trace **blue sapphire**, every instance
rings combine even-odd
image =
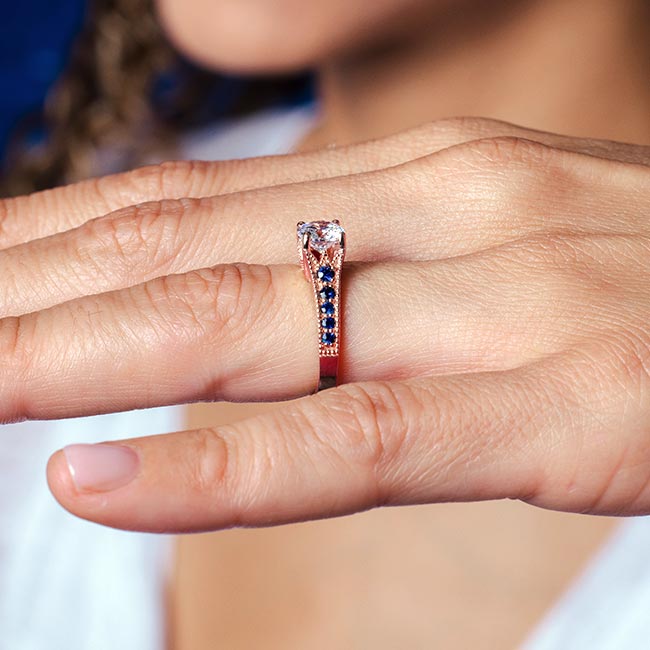
[[[333,314],[334,312],[334,304],[330,302],[325,302],[320,305],[320,309],[321,313],[322,313],[329,316]]]
[[[327,345],[333,345],[336,340],[336,335],[332,332],[327,332],[322,334],[321,339],[322,343],[326,344]]]
[[[318,270],[317,275],[320,280],[324,282],[330,282],[334,279],[335,273],[333,269],[329,266],[321,266]]]
[[[336,292],[334,288],[330,286],[324,286],[319,292],[319,297],[324,300],[330,300],[334,298],[336,294]]]
[[[336,325],[336,320],[332,317],[326,317],[321,320],[321,326],[326,329],[334,329]]]

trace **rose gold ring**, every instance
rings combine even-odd
[[[319,358],[320,365],[319,378],[315,392],[336,386],[338,382],[338,370],[341,340],[341,320],[340,281],[345,251],[345,232],[338,220],[326,221],[298,222],[297,227],[297,237],[299,256],[306,279],[312,284],[316,301],[318,324]]]

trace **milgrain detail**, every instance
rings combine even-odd
[[[298,252],[305,277],[312,285],[317,309],[320,370],[317,391],[337,385],[339,357],[341,344],[341,319],[340,280],[345,252],[345,233],[338,220],[326,221],[298,222],[297,227],[297,236]]]

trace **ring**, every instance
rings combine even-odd
[[[297,222],[297,237],[299,257],[305,277],[312,284],[317,308],[319,351],[319,379],[315,392],[338,385],[338,371],[341,337],[340,280],[345,251],[345,232],[338,220],[327,221]]]

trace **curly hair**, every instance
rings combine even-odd
[[[95,0],[87,18],[85,27],[74,47],[67,69],[47,97],[41,120],[46,135],[35,144],[30,143],[31,124],[24,125],[15,135],[7,155],[6,172],[2,175],[0,190],[3,195],[25,193],[80,179],[98,172],[103,167],[121,167],[139,163],[138,159],[151,153],[152,142],[157,148],[171,144],[171,136],[153,113],[149,99],[153,81],[160,72],[171,65],[175,55],[166,42],[156,21],[151,0]]]
[[[75,44],[66,69],[47,97],[42,114],[22,125],[13,135],[0,176],[0,196],[14,196],[76,181],[87,177],[126,169],[174,155],[177,134],[189,126],[216,117],[215,86],[222,90],[218,103],[223,104],[223,85],[230,89],[230,112],[246,112],[295,90],[297,81],[304,85],[304,78],[253,80],[244,84],[248,92],[241,92],[241,83],[198,68],[185,61],[169,44],[157,20],[153,0],[93,0],[87,15],[84,27]],[[43,135],[35,139],[33,135],[35,125]]]

